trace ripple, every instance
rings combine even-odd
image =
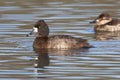
[[[102,40],[102,41],[95,38],[96,35],[94,34],[93,25],[89,25],[89,21],[93,20],[98,14],[102,12],[107,11],[114,15],[115,16],[119,15],[120,10],[119,9],[119,1],[117,0],[108,0],[100,1],[82,0],[83,1],[75,0],[70,0],[69,2],[64,0],[58,1],[35,1],[29,0],[18,1],[14,0],[11,2],[5,1],[1,1],[0,4],[0,12],[1,10],[0,19],[0,72],[0,76],[2,80],[15,80],[28,79],[35,80],[37,79],[54,80],[52,79],[59,80],[63,79],[68,80],[78,80],[82,79],[101,80],[119,80],[120,66],[120,41],[118,37],[116,40],[116,38],[108,40]],[[38,54],[33,51],[32,45],[35,37],[34,36],[30,37],[26,37],[25,35],[28,34],[35,22],[40,19],[45,19],[48,24],[50,27],[50,35],[63,34],[71,35],[77,37],[81,37],[87,39],[91,45],[95,46],[94,48],[90,48],[90,49],[86,51],[82,50],[60,51],[49,51],[45,54]],[[70,52],[70,55],[63,55],[65,54],[69,54]]]

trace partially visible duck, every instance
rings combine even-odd
[[[49,34],[49,30],[48,26],[44,20],[40,20],[36,22],[33,28],[32,32],[29,32],[31,33],[26,36],[28,36],[33,34],[37,35],[37,36],[34,41],[33,46],[34,48],[39,49],[44,49],[42,48],[51,49],[69,49],[84,48],[89,48],[92,46],[86,41],[88,40],[80,38],[69,36],[71,35],[56,35],[48,36]]]
[[[93,21],[89,23],[95,23],[95,28],[94,26],[95,31],[110,31],[108,32],[120,31],[120,20],[118,19],[113,18],[107,13],[103,13],[101,14]]]

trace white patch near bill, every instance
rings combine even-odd
[[[33,28],[33,32],[36,32],[34,33],[38,32],[38,28],[34,27]]]
[[[99,22],[98,18],[96,21],[97,22]]]

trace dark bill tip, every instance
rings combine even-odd
[[[27,34],[26,37],[29,37],[29,34]]]
[[[92,48],[95,48],[95,46],[90,45],[88,46],[82,47],[86,49]]]
[[[30,33],[25,36],[28,37],[31,35],[32,35],[33,32],[30,32]]]

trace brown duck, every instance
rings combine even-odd
[[[33,28],[32,32],[31,32],[26,36],[33,35],[31,34],[37,35],[37,36],[34,41],[33,46],[34,48],[39,49],[59,49],[57,50],[64,49],[74,49],[85,48],[89,48],[92,46],[86,41],[88,40],[80,38],[69,36],[71,35],[54,35],[48,36],[49,34],[49,30],[48,26],[44,20],[40,20],[36,22]]]

